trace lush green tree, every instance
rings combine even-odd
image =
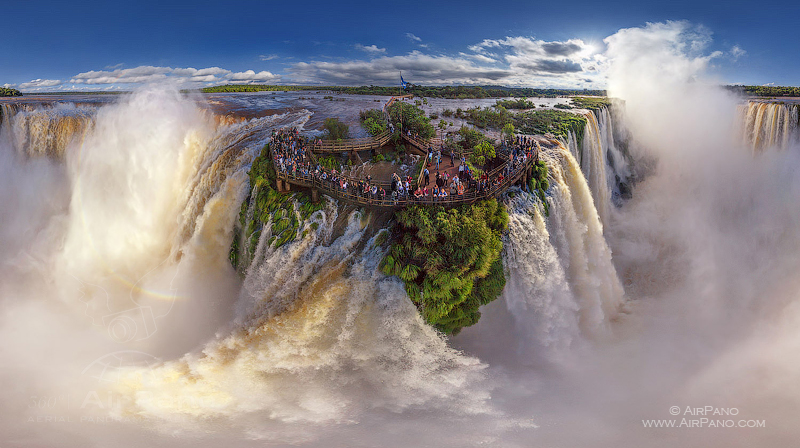
[[[390,118],[396,129],[410,130],[423,139],[427,140],[435,137],[435,129],[430,122],[430,118],[420,109],[410,104],[399,101],[396,101],[390,106],[388,111]]]
[[[513,125],[514,124],[508,123],[502,128],[502,134],[504,139],[508,142],[509,142],[513,141],[515,133],[515,129]]]
[[[496,155],[494,146],[488,140],[484,140],[474,147],[472,152],[469,157],[470,161],[473,165],[480,166],[484,166],[487,161],[493,159]]]
[[[0,87],[0,97],[22,96],[22,93],[18,90],[11,88],[4,87]]]
[[[346,139],[349,135],[349,126],[341,121],[337,118],[332,117],[330,118],[326,118],[323,125],[326,133],[324,138],[331,140]]]
[[[500,255],[502,247],[501,235],[508,227],[508,216],[503,205],[493,199],[455,208],[411,206],[396,213],[397,222],[392,230],[394,243],[380,265],[386,275],[395,275],[404,281],[409,297],[417,306],[426,321],[445,333],[457,333],[462,327],[474,324],[480,316],[478,307],[497,298],[505,283]]]

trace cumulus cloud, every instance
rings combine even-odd
[[[512,73],[506,69],[478,66],[469,58],[424,54],[418,51],[414,51],[406,55],[376,58],[370,61],[356,60],[341,62],[313,61],[294,64],[289,70],[293,77],[293,81],[300,83],[357,85],[368,84],[391,84],[398,81],[400,71],[404,72],[404,77],[411,82],[435,85],[450,84],[471,84],[494,83],[507,79]]]
[[[148,66],[141,66],[133,68],[124,69],[92,71],[81,73],[71,78],[69,82],[75,84],[87,84],[91,85],[104,84],[139,84],[164,81],[168,80],[182,84],[205,84],[226,82],[243,84],[258,82],[273,82],[279,80],[280,76],[267,71],[256,72],[252,70],[241,72],[236,72],[218,67],[212,67],[200,69],[192,68],[179,68]]]
[[[579,39],[572,39],[565,41],[546,41],[525,37],[507,37],[503,39],[486,39],[479,43],[468,48],[478,55],[487,55],[489,48],[496,53],[500,53],[511,69],[520,75],[556,76],[566,74],[597,70],[597,60],[593,57],[599,54],[599,49]],[[569,80],[574,82],[578,78]]]
[[[373,44],[374,45],[365,46],[361,44],[357,44],[356,43],[355,48],[362,51],[373,54],[377,54],[386,53],[386,49],[384,48],[380,48]]]
[[[35,79],[28,82],[23,83],[19,85],[19,89],[31,89],[56,86],[61,84],[61,80],[43,79]]]
[[[603,87],[605,72],[608,62],[601,52],[601,48],[578,39],[563,41],[546,41],[525,37],[507,37],[503,39],[487,39],[468,48],[470,52],[460,52],[456,55],[435,55],[417,50],[402,56],[383,56],[371,60],[327,61],[313,61],[294,64],[288,71],[294,83],[359,85],[368,84],[393,84],[402,70],[406,79],[414,83],[434,85],[455,84],[503,84],[513,86],[546,87]],[[416,43],[422,39],[408,32],[407,37]]]

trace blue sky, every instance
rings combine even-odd
[[[418,84],[492,84],[539,87],[604,88],[607,61],[603,39],[624,28],[641,27],[650,22],[682,21],[684,30],[700,36],[700,53],[710,56],[710,71],[724,83],[799,85],[800,61],[796,50],[800,29],[794,21],[800,11],[800,2],[714,2],[706,0],[657,2],[633,1],[514,2],[502,0],[475,2],[386,2],[364,1],[340,2],[288,2],[244,1],[228,7],[222,2],[11,1],[4,4],[3,57],[0,66],[0,85],[14,86],[24,91],[129,89],[143,83],[171,80],[187,87],[234,83],[374,85],[394,85],[401,69],[406,80]]]

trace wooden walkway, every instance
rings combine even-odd
[[[391,198],[390,182],[373,181],[370,185],[382,187],[387,191],[386,198],[374,197],[370,194],[363,194],[354,192],[352,187],[343,190],[338,183],[323,179],[319,175],[283,172],[277,170],[278,191],[289,191],[291,185],[312,189],[312,198],[316,200],[320,192],[342,201],[369,208],[394,209],[415,205],[452,207],[498,196],[520,180],[527,182],[532,174],[532,167],[538,159],[538,149],[534,156],[528,158],[524,164],[515,169],[499,183],[494,184],[494,179],[505,170],[509,162],[508,153],[498,154],[506,160],[499,166],[487,174],[490,182],[489,186],[481,192],[473,188],[461,195],[449,195],[444,198],[429,196],[417,198],[411,193],[396,199]],[[354,179],[346,178],[350,185],[357,184],[361,179]]]
[[[315,152],[328,153],[359,151],[377,149],[385,145],[391,139],[391,135],[388,130],[376,136],[356,139],[349,139],[336,141],[324,140],[318,140],[310,149]]]

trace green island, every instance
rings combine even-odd
[[[4,87],[0,87],[0,97],[13,97],[22,96],[22,93],[18,90],[12,88]]]
[[[444,334],[455,335],[463,328],[475,324],[481,316],[479,308],[498,298],[506,285],[502,257],[502,236],[508,227],[508,217],[504,205],[494,197],[465,204],[449,207],[434,203],[409,205],[395,210],[362,210],[363,220],[389,224],[388,230],[382,225],[371,228],[376,235],[374,244],[386,252],[379,265],[382,272],[401,279],[409,296],[425,321]],[[308,193],[280,191],[275,188],[277,177],[268,142],[254,160],[249,171],[250,192],[242,203],[229,254],[231,263],[241,275],[249,264],[263,231],[270,231],[269,245],[276,248],[305,237],[319,227],[311,215],[322,208]],[[434,127],[421,109],[406,103],[396,102],[388,108],[389,122],[397,129],[402,122],[408,130],[428,138],[435,135]],[[461,149],[471,149],[469,166],[482,165],[496,156],[490,139],[478,130],[462,127],[457,144]],[[549,186],[547,165],[538,160],[533,166],[533,176],[527,180],[526,187],[541,201],[545,214],[550,215],[545,193]],[[386,126],[382,111],[375,109],[361,112],[361,124],[371,133],[381,133]],[[502,131],[505,136],[514,134],[514,126],[507,122]],[[344,131],[337,126],[327,127],[327,134]]]

